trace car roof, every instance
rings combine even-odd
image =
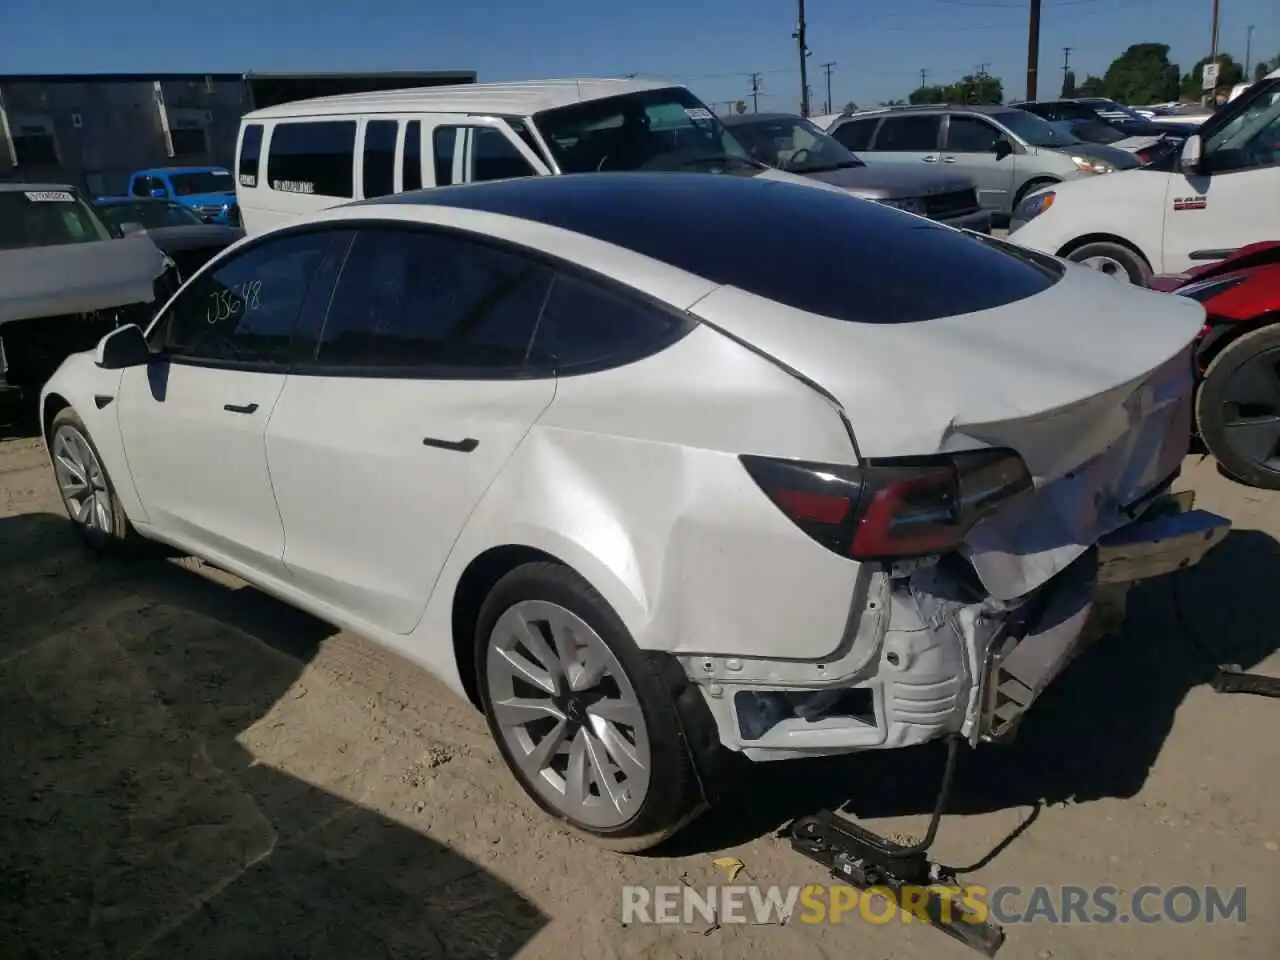
[[[48,191],[65,191],[75,193],[80,192],[73,186],[68,184],[52,183],[35,183],[0,180],[0,192],[25,192]]]
[[[989,275],[1019,269],[1008,265],[1023,259],[995,251],[970,235],[843,193],[754,173],[750,175],[663,172],[618,172],[518,178],[422,190],[353,203],[313,214],[310,222],[393,220],[441,225],[521,245],[605,274],[686,310],[720,285],[734,287],[786,307],[822,316],[878,322],[898,322],[872,302],[883,305],[887,298],[922,303],[930,297],[916,295],[936,273],[967,277],[970,286],[1001,286]],[[831,283],[831,256],[860,265],[855,280]],[[758,235],[760,223],[771,223],[769,242],[743,243],[743,237]]]
[[[583,78],[513,82],[465,84],[345,94],[291,102],[263,108],[246,114],[243,121],[305,116],[442,111],[447,112],[525,116],[548,109],[630,93],[681,86],[669,81],[633,78]]]

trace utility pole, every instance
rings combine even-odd
[[[1251,42],[1253,33],[1255,28],[1254,25],[1247,25],[1246,56],[1244,64],[1244,82],[1250,82],[1251,50]]]
[[[927,77],[930,72],[926,69],[923,68],[919,71],[920,75],[920,88],[924,88],[926,85]]]
[[[837,63],[833,61],[821,64],[826,76],[826,101],[824,113],[831,113],[833,109],[832,102],[832,72]]]
[[[752,109],[752,113],[758,113],[758,99],[760,92],[760,84],[762,77],[761,73],[754,72],[750,75],[751,79],[751,87]]]
[[[1041,0],[1030,0],[1027,65],[1026,100],[1033,101],[1037,98],[1038,64],[1041,12]]]
[[[1063,76],[1063,96],[1065,96],[1067,77],[1070,71],[1070,55],[1072,48],[1067,45],[1062,48],[1064,53]]]
[[[1218,56],[1220,0],[1213,0],[1212,9],[1212,25],[1210,63],[1217,63]],[[1202,102],[1208,105],[1214,98],[1215,91],[1205,91]]]
[[[798,0],[798,19],[797,28],[792,37],[797,40],[800,68],[801,104],[801,116],[809,117],[809,100],[810,88],[808,83],[807,66],[807,58],[809,54],[806,41],[805,0]]]

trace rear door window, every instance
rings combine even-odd
[[[395,150],[399,123],[394,120],[371,120],[366,123],[363,147],[362,184],[362,193],[365,198],[376,198],[394,193]]]
[[[849,149],[856,152],[869,150],[878,119],[872,119],[852,121],[841,124],[831,134],[833,138]]]
[[[454,183],[454,154],[465,141],[459,135],[460,130],[470,135],[469,158],[459,182],[471,182],[536,176],[537,172],[514,144],[501,130],[486,126],[455,125],[437,127],[433,134],[434,161],[437,187]]]
[[[241,186],[255,189],[258,185],[259,165],[263,135],[263,127],[259,124],[250,124],[245,127],[243,134],[238,162],[238,181]]]
[[[277,124],[273,129],[268,148],[267,176],[270,188],[274,191],[345,199],[354,197],[354,155],[357,127],[355,120],[332,121],[290,121]]]
[[[421,142],[421,120],[412,120],[407,123],[405,133],[402,160],[402,189],[406,191],[417,190],[423,187],[421,163],[422,159]]]
[[[882,121],[874,141],[874,150],[884,152],[930,152],[937,149],[941,123],[941,115],[903,115],[885,117]]]

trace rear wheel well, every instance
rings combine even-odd
[[[1208,365],[1228,346],[1244,335],[1264,327],[1280,323],[1280,312],[1269,312],[1244,321],[1232,321],[1210,316],[1208,322],[1212,327],[1224,326],[1229,328],[1226,332],[1213,340],[1212,344],[1197,357],[1200,366],[1207,369]]]
[[[71,406],[67,400],[58,394],[51,394],[46,397],[40,417],[40,423],[42,435],[47,444],[50,439],[50,431],[53,419],[63,410]]]
[[[475,629],[484,600],[499,580],[512,570],[527,563],[550,562],[564,565],[559,559],[535,548],[518,545],[507,545],[489,549],[472,560],[463,573],[454,592],[451,621],[453,648],[456,664],[464,689],[473,705],[481,709],[474,648]]]
[[[1129,241],[1115,235],[1103,233],[1094,233],[1075,238],[1060,249],[1056,255],[1061,258],[1066,258],[1074,251],[1092,243],[1112,243],[1123,247],[1131,251],[1140,258],[1147,266],[1149,270],[1153,270],[1151,262],[1139,248]]]

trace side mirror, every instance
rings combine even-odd
[[[133,222],[126,222],[119,225],[120,234],[124,237],[144,234],[147,232],[145,227],[141,224]]]
[[[150,196],[159,199],[166,199],[168,196],[167,191],[162,187],[155,187],[150,190]]]
[[[1204,162],[1202,137],[1198,134],[1191,134],[1183,143],[1180,160],[1181,167],[1185,173],[1192,175],[1202,172]]]
[[[1015,152],[1012,142],[1002,137],[995,140],[992,146],[992,152],[997,160],[1002,160]]]
[[[135,324],[130,324],[118,328],[105,335],[98,343],[95,353],[95,362],[98,367],[109,370],[119,370],[144,365],[150,362],[153,356],[142,329]]]

